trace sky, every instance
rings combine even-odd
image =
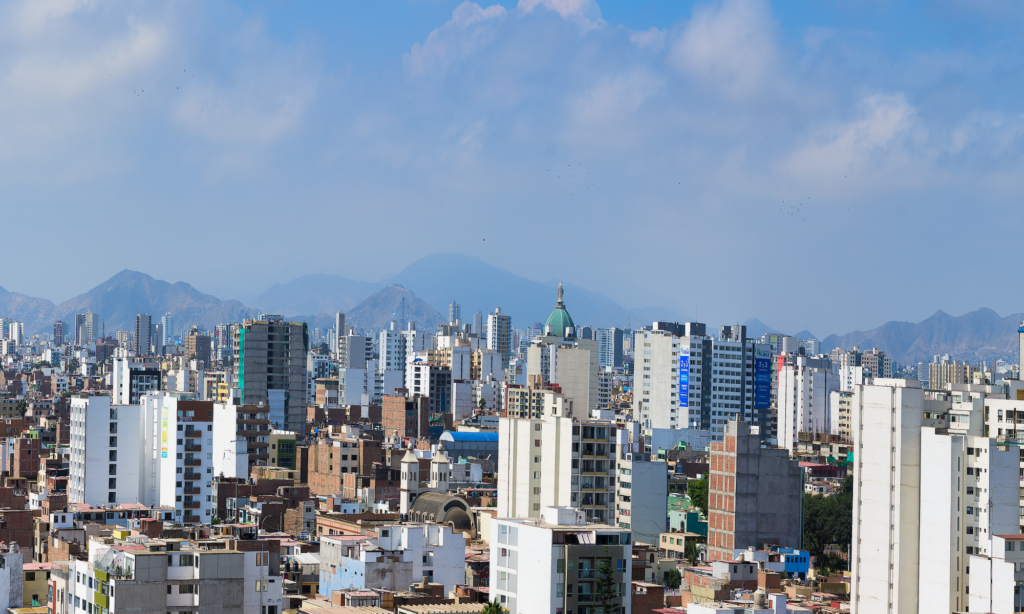
[[[871,328],[890,320],[920,321],[940,309],[956,316],[985,305],[1004,315],[1024,310],[1024,287],[1018,281],[1024,142],[1024,4],[999,0],[762,2],[756,0],[599,2],[583,0],[323,2],[269,1],[257,2],[31,0],[0,5],[0,188],[5,260],[0,287],[60,302],[87,290],[126,267],[225,298],[255,296],[273,284],[314,272],[381,281],[428,253],[459,251],[534,280],[561,279],[604,294],[628,308],[663,305],[716,323],[757,318],[787,333],[807,328],[819,336]]]

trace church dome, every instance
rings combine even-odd
[[[550,334],[559,337],[563,337],[576,338],[575,327],[572,319],[565,307],[563,300],[563,289],[561,281],[558,286],[558,299],[553,310],[549,316],[545,324],[545,334]]]

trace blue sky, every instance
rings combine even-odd
[[[1003,314],[1024,310],[1018,275],[1022,185],[1022,7],[1003,1],[619,2],[583,0],[324,2],[113,2],[38,0],[0,6],[0,169],[7,262],[0,284],[9,290],[60,301],[88,289],[126,266],[224,297],[257,295],[272,284],[314,271],[370,280],[384,279],[423,255],[443,251],[463,252],[529,278],[565,280],[604,293],[627,307],[668,306],[718,323],[756,317],[779,329],[825,334],[873,327],[891,319],[918,321],[940,309],[956,315],[986,305]]]

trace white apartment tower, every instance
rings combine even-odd
[[[831,433],[830,393],[840,391],[840,377],[833,373],[829,358],[814,358],[798,355],[792,358],[791,364],[781,365],[778,370],[778,433],[779,445],[792,452],[800,432]]]
[[[511,357],[512,345],[512,336],[511,317],[501,313],[501,308],[496,308],[494,313],[488,314],[487,325],[487,348],[499,352],[502,357],[502,368],[507,369]]]
[[[584,419],[580,420],[556,413],[556,415],[546,415],[542,418],[500,418],[499,425],[498,491],[498,517],[538,517],[544,508],[550,506],[570,507],[582,510],[588,519],[597,522],[613,522],[615,509],[616,455],[616,425],[609,421]]]
[[[923,391],[915,380],[875,379],[875,385],[856,386],[851,404],[851,418],[855,451],[854,484],[851,606],[853,614],[897,613],[912,614],[918,612],[921,460],[921,430],[924,405]]]
[[[762,439],[768,435],[770,423],[769,409],[770,405],[771,366],[768,346],[745,340],[745,326],[722,326],[717,339],[707,336],[705,324],[689,322],[684,324],[655,322],[652,330],[637,330],[634,337],[634,380],[633,415],[647,428],[690,428],[710,431],[713,441],[722,441],[728,420],[741,420],[760,427]]]
[[[490,594],[508,614],[566,613],[573,612],[581,614],[599,612],[597,590],[603,567],[610,570],[609,580],[615,594],[611,611],[626,614],[631,612],[632,536],[630,530],[601,524],[589,524],[584,514],[572,508],[547,507],[538,519],[506,518],[499,517],[491,521],[490,548]]]
[[[1019,518],[1019,454],[1016,447],[999,449],[996,438],[941,434],[935,428],[923,427],[921,434],[921,510],[925,515],[920,521],[919,612],[951,612],[967,610],[969,586],[981,580],[969,564],[972,555],[993,556],[992,540],[994,536],[1017,534]]]

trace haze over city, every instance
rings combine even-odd
[[[1020,195],[1020,8],[1013,3],[929,3],[605,2],[558,0],[485,3],[429,1],[383,3],[19,2],[0,7],[0,112],[0,182],[4,187],[9,250],[31,256],[34,267],[8,267],[0,282],[7,290],[60,302],[86,291],[125,267],[244,302],[272,286],[314,272],[376,282],[435,252],[461,252],[523,277],[544,282],[562,280],[607,296],[629,309],[656,305],[719,323],[758,318],[777,329],[827,334],[874,328],[889,320],[921,321],[939,309],[956,316],[986,306],[1004,316],[1020,311],[1024,295],[1000,265],[1012,261],[1021,221],[1012,213]],[[999,279],[982,294],[948,291],[955,280],[981,270]],[[963,255],[929,266],[947,244]]]

